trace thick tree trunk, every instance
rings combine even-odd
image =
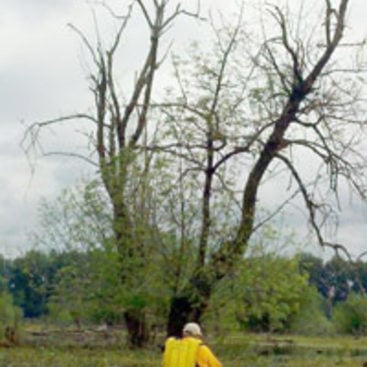
[[[180,294],[174,295],[171,300],[167,326],[167,336],[173,336],[180,337],[182,333],[182,329],[185,323],[190,322],[200,322],[201,318],[207,309],[212,291],[213,279],[207,276],[204,268],[200,272],[193,276],[188,287]]]
[[[188,296],[174,296],[171,301],[170,310],[168,318],[167,331],[167,335],[170,336],[180,337],[181,335],[184,324],[190,321],[194,321],[198,322],[200,318],[198,314],[194,309],[194,305]]]
[[[129,287],[131,277],[134,277],[134,271],[139,274],[143,271],[141,267],[143,263],[142,259],[138,257],[142,254],[137,251],[138,245],[137,240],[133,234],[132,225],[129,214],[121,196],[119,201],[116,200],[114,208],[114,219],[113,226],[120,267],[119,271],[121,284],[125,287]],[[150,338],[149,328],[146,319],[145,311],[140,309],[135,309],[131,308],[126,310],[123,314],[127,333],[127,343],[130,348],[142,348],[146,346]],[[132,288],[130,292],[135,292]]]

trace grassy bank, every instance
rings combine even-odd
[[[225,367],[238,367],[327,367],[332,366],[353,367],[367,365],[367,338],[340,337],[324,338],[317,338],[293,336],[242,335],[232,335],[225,338],[215,340],[211,338],[210,343]],[[130,351],[114,341],[104,345],[100,342],[91,343],[90,339],[87,343],[78,343],[71,339],[67,341],[67,337],[57,340],[54,336],[53,340],[42,339],[42,342],[34,342],[15,347],[0,349],[0,367],[11,367],[159,367],[161,363],[161,355],[158,344],[148,350],[140,351]]]

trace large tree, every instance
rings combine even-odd
[[[201,192],[194,197],[201,209],[197,210],[200,226],[196,225],[190,238],[197,238],[195,250],[187,246],[187,241],[181,241],[181,252],[187,250],[193,252],[193,267],[188,281],[173,294],[168,330],[169,334],[178,334],[183,322],[189,319],[199,320],[206,308],[213,288],[221,279],[235,272],[254,232],[267,219],[258,217],[260,188],[274,176],[288,178],[289,182],[284,187],[284,192],[274,193],[279,199],[279,210],[291,199],[300,197],[308,214],[309,223],[320,245],[347,253],[345,245],[330,241],[323,230],[325,223],[336,217],[340,192],[347,184],[363,199],[366,187],[365,176],[366,160],[363,154],[362,138],[365,117],[362,98],[363,70],[350,56],[362,45],[348,37],[342,42],[346,28],[346,16],[350,1],[342,0],[333,3],[327,0],[320,5],[321,14],[302,5],[297,13],[291,5],[283,9],[275,5],[269,5],[257,31],[244,31],[240,21],[234,28],[227,26],[217,32],[216,53],[211,57],[199,52],[190,61],[176,62],[177,98],[172,101],[172,90],[164,110],[172,124],[170,137],[174,142],[155,146],[154,150],[173,155],[184,161],[179,180],[193,179]],[[235,197],[240,188],[239,212],[232,214],[237,202],[232,200],[232,210],[228,211],[222,203]],[[230,215],[233,234],[223,232],[223,224]],[[230,188],[227,172],[236,168],[235,182]],[[177,272],[183,265],[178,262]]]
[[[80,37],[89,54],[92,64],[89,77],[90,83],[89,87],[94,99],[94,112],[62,116],[53,120],[33,123],[27,131],[26,138],[30,138],[30,147],[34,146],[38,139],[39,132],[46,127],[67,121],[84,120],[91,122],[94,126],[94,135],[91,141],[99,162],[92,162],[99,168],[99,172],[112,206],[112,225],[116,247],[119,257],[121,282],[129,288],[129,279],[134,279],[136,274],[144,275],[144,266],[148,256],[144,244],[145,235],[141,230],[141,216],[137,213],[132,212],[129,204],[132,196],[131,183],[136,181],[135,176],[145,174],[136,170],[137,150],[138,143],[145,144],[144,133],[148,128],[149,114],[156,74],[164,58],[164,52],[161,48],[160,43],[165,33],[173,24],[176,18],[183,14],[196,17],[198,13],[191,13],[181,7],[181,3],[168,0],[156,0],[150,1],[132,0],[125,15],[120,15],[117,10],[106,3],[101,5],[109,12],[117,26],[117,31],[110,45],[106,46],[96,25],[97,43],[93,44],[81,29],[74,25],[70,25]],[[147,45],[139,52],[146,53],[141,65],[133,65],[136,74],[132,85],[124,85],[119,79],[116,64],[121,68],[121,60],[124,56],[120,49],[123,37],[136,11],[145,24],[139,24],[140,29],[146,29]],[[143,345],[148,337],[144,312],[139,308],[132,306],[126,308],[124,314],[131,344],[138,346]],[[134,288],[131,283],[130,289]]]
[[[104,48],[100,38],[95,46],[76,28],[91,55],[94,67],[90,76],[95,113],[74,115],[32,125],[29,131],[35,133],[46,126],[68,120],[85,119],[94,125],[93,143],[97,153],[99,171],[112,205],[114,238],[120,261],[121,282],[127,283],[136,276],[144,278],[144,263],[152,253],[151,244],[157,242],[155,236],[173,228],[175,234],[152,249],[162,256],[174,254],[177,260],[168,264],[172,294],[168,333],[177,334],[187,319],[199,320],[208,305],[214,286],[225,277],[235,274],[255,230],[265,221],[257,216],[260,186],[275,174],[287,177],[293,190],[288,199],[300,196],[308,214],[310,224],[321,246],[328,245],[339,251],[343,247],[324,238],[322,227],[337,205],[340,182],[348,184],[364,198],[365,186],[363,171],[366,163],[359,145],[364,126],[359,94],[362,80],[358,79],[361,70],[346,59],[346,51],[360,46],[348,38],[342,43],[346,27],[346,15],[350,0],[320,2],[321,14],[301,6],[297,14],[291,6],[282,8],[270,5],[257,23],[258,29],[246,29],[246,2],[235,26],[228,25],[216,31],[215,54],[209,57],[204,53],[190,59],[174,63],[176,79],[164,104],[153,103],[152,94],[160,61],[158,55],[161,38],[179,14],[195,15],[181,9],[180,3],[167,0],[149,1],[135,0],[125,16],[114,18],[121,21],[116,37],[109,48]],[[118,82],[114,67],[122,37],[136,7],[150,32],[146,58],[138,72],[129,97],[123,100],[118,92]],[[125,317],[132,343],[142,345],[146,338],[145,316],[141,309],[126,307]],[[148,178],[153,166],[163,172],[168,166],[167,182],[153,187]],[[301,157],[313,158],[319,169],[305,173]],[[153,109],[160,112],[155,124],[146,124]],[[135,193],[141,193],[140,205],[130,206]],[[154,207],[154,217],[145,214]],[[325,187],[323,178],[329,179],[329,186]],[[235,174],[229,177],[226,173],[235,169]],[[279,208],[289,199],[281,200]],[[336,200],[330,201],[330,192]],[[157,199],[152,206],[145,205]]]

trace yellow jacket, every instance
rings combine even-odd
[[[217,359],[208,347],[199,339],[191,337],[185,337],[181,339],[168,338],[165,344],[165,349],[163,357],[163,367],[222,367],[221,363]]]

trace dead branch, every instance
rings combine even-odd
[[[75,158],[82,160],[89,164],[93,165],[95,167],[99,167],[98,163],[83,155],[72,152],[51,151],[50,151],[43,154],[44,157],[59,156]]]

